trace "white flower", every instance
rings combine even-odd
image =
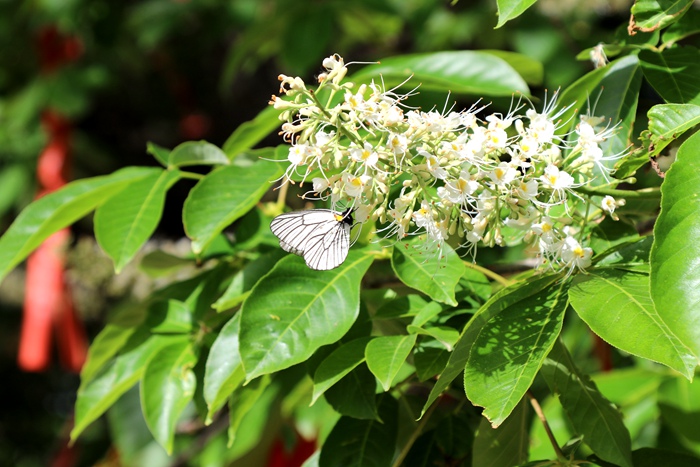
[[[527,182],[522,181],[518,184],[517,193],[522,199],[531,200],[536,198],[538,194],[538,184],[537,180],[533,179]]]
[[[489,176],[496,186],[502,187],[509,184],[514,180],[518,173],[516,169],[512,167],[506,162],[501,162],[494,170],[489,173]]]
[[[366,166],[373,168],[375,168],[379,158],[378,154],[370,143],[365,142],[362,148],[354,147],[350,148],[350,153],[352,160],[362,163]]]
[[[288,153],[288,159],[291,164],[296,166],[305,164],[307,156],[310,154],[310,147],[305,144],[298,144],[290,147]]]
[[[354,198],[358,198],[362,193],[366,185],[371,179],[371,177],[364,175],[358,177],[352,174],[348,173],[343,173],[342,180],[344,188],[345,193],[350,197]]]
[[[329,188],[329,181],[324,178],[319,177],[315,177],[312,181],[313,185],[313,191],[320,194]]]
[[[547,246],[551,246],[557,243],[558,238],[554,229],[553,221],[547,215],[540,220],[540,222],[532,225],[532,229],[536,234],[540,236],[541,241]]]
[[[565,266],[571,269],[577,268],[581,270],[589,267],[591,263],[592,249],[590,248],[583,248],[576,239],[568,235],[563,242],[560,251],[560,257]]]
[[[479,183],[474,180],[471,180],[468,172],[462,171],[459,178],[456,180],[446,182],[445,187],[439,187],[437,191],[438,195],[441,199],[449,201],[456,204],[464,205],[468,204],[472,197],[471,195],[480,187]]]
[[[437,156],[430,154],[422,150],[418,151],[419,155],[426,157],[426,163],[428,171],[437,179],[444,179],[448,176],[447,172],[440,164],[440,162]]]
[[[433,222],[433,218],[432,209],[430,205],[427,201],[423,200],[421,203],[421,208],[412,214],[413,219],[417,227],[422,228],[428,228]]]

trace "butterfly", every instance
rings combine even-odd
[[[337,267],[346,259],[350,245],[350,232],[353,225],[352,208],[339,212],[328,209],[315,209],[304,211],[299,211],[282,214],[273,219],[270,225],[271,231],[279,238],[281,249],[303,257],[308,267],[315,270],[329,270]]]

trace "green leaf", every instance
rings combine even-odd
[[[151,142],[147,142],[147,153],[152,155],[159,163],[165,167],[168,167],[168,163],[170,152],[170,150],[159,146]]]
[[[564,122],[578,110],[586,109],[589,114],[604,118],[611,125],[616,125],[616,132],[600,145],[605,155],[609,156],[623,153],[629,147],[632,136],[642,75],[639,68],[639,61],[635,55],[629,55],[612,62],[607,66],[593,71],[577,81],[564,91],[559,101],[561,106],[574,105],[561,117]],[[612,169],[614,161],[606,162],[607,167]],[[571,125],[578,124],[578,119],[571,119]],[[598,177],[601,183],[605,183],[604,177]],[[591,107],[591,102],[596,102],[595,106]],[[596,99],[600,94],[601,100]]]
[[[696,379],[691,383],[691,382],[678,378],[674,378],[663,382],[659,389],[658,396],[658,403],[663,419],[672,429],[676,433],[682,437],[694,443],[700,442],[700,434],[697,429],[697,421],[700,414],[700,380]]]
[[[109,175],[71,182],[59,190],[46,195],[32,203],[23,210],[0,239],[0,282],[9,271],[23,260],[48,237],[55,232],[70,225],[131,184],[161,169],[129,167]]]
[[[518,53],[502,50],[482,50],[479,52],[485,52],[505,60],[529,85],[539,86],[543,84],[544,73],[543,63],[526,55]]]
[[[185,202],[183,212],[183,221],[186,233],[192,240],[192,250],[198,255],[223,229],[250,210],[271,187],[270,182],[281,175],[282,170],[278,164],[266,161],[259,161],[253,165],[243,168],[236,165],[224,166],[213,171],[201,180],[197,184],[190,192]]]
[[[374,258],[370,251],[350,251],[346,261],[338,268],[328,271],[310,270],[299,256],[290,256],[279,261],[270,273],[257,283],[242,306],[240,349],[242,359],[248,381],[260,375],[280,370],[304,361],[320,347],[337,341],[350,329],[359,312],[359,289],[361,280]]]
[[[434,339],[423,339],[416,345],[413,356],[414,363],[419,381],[423,382],[437,375],[443,371],[450,357],[450,353],[445,348],[443,344]]]
[[[518,307],[520,303],[529,297],[538,294],[559,279],[559,275],[547,275],[532,278],[501,290],[492,296],[475,314],[465,327],[451,354],[445,369],[436,382],[422,410],[421,417],[437,398],[465,368],[476,339],[487,322],[495,318],[504,310]]]
[[[141,385],[141,402],[145,420],[154,437],[168,454],[172,454],[173,443],[177,421],[182,412],[193,397],[196,385],[196,379],[192,369],[196,363],[197,359],[195,352],[189,340],[183,340],[161,348],[150,360],[145,368]]]
[[[667,49],[660,52],[644,50],[640,52],[639,59],[645,77],[658,94],[668,103],[679,103],[700,105],[700,84],[696,78],[700,73],[700,51],[692,46]]]
[[[402,336],[385,336],[377,337],[367,344],[365,351],[367,365],[370,370],[377,378],[385,391],[389,390],[394,379],[405,362],[411,351],[416,340],[416,334]]]
[[[529,448],[528,425],[528,401],[523,399],[514,409],[512,414],[497,428],[492,428],[486,419],[482,418],[474,440],[471,466],[505,467],[509,467],[522,464],[527,461]]]
[[[376,392],[376,380],[374,376],[365,365],[360,365],[351,371],[331,387],[327,389],[324,395],[326,400],[334,410],[340,414],[357,419],[368,420],[378,420],[375,392]]]
[[[409,294],[387,301],[381,305],[374,316],[374,319],[394,319],[415,316],[429,304],[422,296],[415,294]]]
[[[402,241],[395,245],[391,259],[392,267],[401,281],[408,286],[420,291],[437,301],[453,306],[457,305],[455,297],[455,288],[460,278],[465,271],[465,266],[460,258],[448,244],[442,245],[442,254],[423,249],[421,239],[417,239],[407,242]]]
[[[167,192],[172,185],[180,179],[180,172],[176,170],[158,170],[152,174],[131,184],[128,189],[122,191],[111,198],[96,210],[94,222],[96,238],[101,247],[112,259],[117,273],[121,271],[154,232],[161,218]]]
[[[314,373],[313,379],[314,383],[311,404],[313,404],[324,392],[337,383],[365,360],[365,348],[372,338],[368,337],[362,337],[351,341],[340,346],[331,353],[319,364]]]
[[[150,335],[147,329],[143,328],[131,336],[119,351],[119,355],[112,359],[105,365],[89,380],[82,380],[78,393],[75,415],[75,424],[71,434],[71,440],[75,440],[86,427],[101,415],[123,394],[141,379],[147,364],[154,354],[162,347],[180,341],[187,340],[183,335]]]
[[[498,23],[496,28],[499,28],[509,21],[519,16],[537,1],[535,0],[497,0],[498,10]]]
[[[691,378],[697,363],[695,358],[688,347],[682,343],[661,318],[653,305],[649,291],[649,275],[642,273],[636,273],[612,269],[592,271],[588,274],[578,276],[569,291],[569,298],[572,306],[593,331],[608,343],[629,353],[669,366],[682,374],[687,378]]]
[[[692,104],[662,104],[654,106],[650,109],[647,115],[649,119],[648,128],[648,132],[644,132],[642,136],[643,148],[649,157],[655,157],[661,153],[668,145],[680,137],[680,136],[700,123],[700,106]]]
[[[700,132],[697,132],[682,145],[677,154],[677,158],[667,173],[661,188],[662,193],[661,212],[654,226],[654,242],[651,253],[651,296],[660,317],[674,334],[693,352],[696,358],[700,358],[700,327],[696,325],[700,320],[700,289],[696,281],[700,274],[700,264],[696,259],[700,257],[700,243],[694,239],[700,238]]]
[[[632,18],[629,29],[632,31],[637,30],[644,32],[649,32],[666,27],[679,19],[691,6],[693,2],[692,0],[636,0],[631,8]]]
[[[227,156],[220,148],[206,141],[187,141],[174,148],[170,153],[168,159],[168,167],[179,167],[199,165],[228,165],[230,162]]]
[[[452,351],[456,342],[459,340],[459,333],[456,329],[446,326],[439,326],[421,327],[413,325],[407,326],[407,331],[412,334],[420,334],[432,337],[441,343],[447,351]]]
[[[229,439],[229,446],[236,442],[238,435],[247,415],[256,409],[256,405],[261,405],[264,407],[269,404],[272,395],[276,394],[277,391],[272,387],[270,391],[266,391],[272,381],[269,375],[266,375],[253,381],[247,386],[237,388],[231,396],[229,400],[229,420],[230,420],[228,433]],[[257,404],[265,394],[266,398],[262,400],[262,404]]]
[[[229,159],[232,159],[240,153],[251,149],[282,124],[278,118],[281,111],[269,106],[258,114],[253,120],[245,122],[238,126],[225,142],[222,148]]]
[[[665,30],[662,37],[662,41],[666,48],[683,39],[692,35],[700,33],[700,11],[696,9],[689,9],[681,18]]]
[[[693,467],[700,467],[700,459],[693,455],[670,450],[654,448],[643,448],[633,451],[632,456],[634,467],[657,467],[661,465]]]
[[[211,422],[213,414],[221,408],[228,399],[230,395],[245,380],[245,374],[242,365],[239,351],[240,313],[236,313],[224,326],[219,333],[211,348],[206,364],[203,393],[208,406],[207,423]]]
[[[148,308],[146,323],[152,333],[187,333],[193,330],[193,311],[184,303],[178,300],[169,299],[171,300],[155,300]]]
[[[382,59],[378,65],[369,65],[353,75],[350,79],[355,82],[368,82],[382,78],[387,88],[391,88],[400,84],[411,76],[412,82],[421,82],[421,90],[430,91],[448,91],[459,94],[470,94],[482,96],[510,96],[517,91],[529,96],[529,88],[522,78],[505,60],[487,52],[477,51],[450,51],[398,56]]]
[[[515,407],[529,388],[560,333],[567,304],[566,293],[568,286],[567,281],[562,281],[536,293],[524,296],[528,289],[515,291],[520,299],[507,305],[505,300],[494,302],[490,306],[496,307],[491,317],[478,328],[464,372],[465,392],[473,404],[484,407],[483,415],[488,418],[494,428],[501,424]]]
[[[631,455],[631,442],[630,435],[619,412],[599,391],[590,378],[576,367],[570,354],[561,342],[557,342],[542,367],[541,373],[551,390],[558,395],[563,408],[572,424],[575,433],[583,436],[584,442],[601,458],[621,466],[632,466]],[[621,323],[621,328],[626,326]]]
[[[625,222],[616,221],[608,217],[593,228],[591,232],[591,239],[589,244],[595,253],[599,254],[609,250],[618,245],[638,240],[639,236],[634,226]]]
[[[252,288],[258,281],[263,276],[269,272],[280,259],[287,254],[282,250],[275,250],[261,256],[255,260],[249,263],[240,271],[235,275],[231,283],[223,295],[213,306],[219,312],[235,307],[245,299]]]
[[[321,448],[319,464],[325,467],[346,466],[390,466],[394,455],[398,425],[398,409],[396,401],[389,394],[382,396],[379,406],[379,414],[381,421],[375,420],[360,420],[341,416]]]

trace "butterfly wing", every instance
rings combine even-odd
[[[326,270],[335,268],[343,262],[347,256],[349,245],[349,240],[351,225],[344,221],[338,221],[336,212],[328,209],[315,209],[306,211],[286,213],[276,217],[271,223],[271,230],[280,239],[280,245],[285,251],[293,253],[303,257],[310,268],[318,270]]]
[[[308,243],[308,247],[303,256],[308,266],[313,269],[320,270],[328,270],[336,268],[346,259],[349,248],[351,226],[344,222],[335,221],[335,225],[314,241]]]

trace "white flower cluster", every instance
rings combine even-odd
[[[580,244],[582,227],[596,220],[589,213],[591,199],[575,190],[588,184],[598,175],[607,179],[609,171],[605,161],[623,156],[604,157],[599,144],[612,134],[613,129],[595,130],[599,120],[582,116],[572,135],[560,135],[561,117],[567,109],[556,110],[556,93],[541,113],[529,108],[523,117],[515,115],[523,106],[517,106],[504,115],[496,113],[480,118],[484,107],[455,112],[422,111],[407,107],[404,101],[411,93],[401,96],[377,83],[355,87],[353,83],[343,82],[347,69],[341,57],[335,55],[324,60],[318,88],[313,92],[300,78],[280,75],[280,93],[291,98],[287,100],[273,96],[271,104],[282,111],[282,134],[291,144],[284,181],[312,182],[315,195],[341,205],[355,207],[355,221],[377,220],[386,236],[424,235],[428,247],[440,248],[453,235],[473,256],[478,245],[506,245],[524,241],[535,248],[541,261],[553,267],[581,269],[590,265],[592,250]],[[608,196],[597,206],[596,215],[611,214],[625,202]]]

